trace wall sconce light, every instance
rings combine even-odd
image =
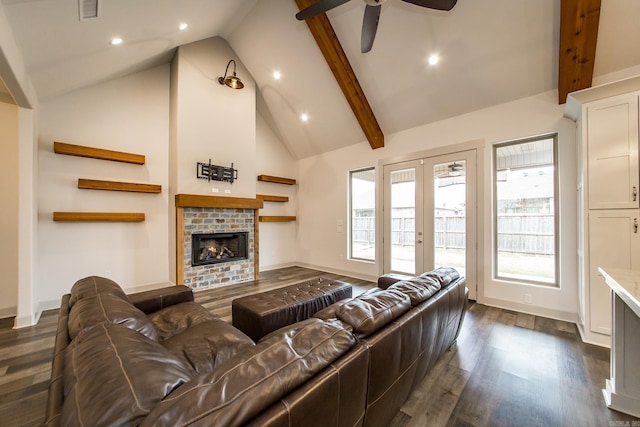
[[[224,77],[219,77],[218,82],[222,85],[226,85],[231,88],[236,89],[243,89],[244,85],[236,74],[236,63],[233,59],[228,62],[226,67]],[[229,67],[232,62],[233,64],[233,75],[229,76],[227,75]]]

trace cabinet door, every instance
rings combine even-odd
[[[640,218],[638,210],[598,210],[589,212],[589,308],[590,330],[597,333],[611,334],[611,294],[610,289],[605,283],[603,276],[598,272],[598,268],[610,269],[614,268],[627,269],[638,268],[640,252],[640,235],[636,225]]]
[[[626,95],[592,103],[587,108],[587,130],[588,184],[589,209],[638,208],[639,175],[638,162],[638,95]]]

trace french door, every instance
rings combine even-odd
[[[384,166],[383,178],[384,182],[383,198],[384,214],[383,224],[384,230],[383,259],[384,272],[394,272],[414,275],[442,266],[452,266],[465,276],[471,299],[476,299],[477,267],[476,224],[477,218],[476,195],[477,191],[476,150],[469,150],[388,165]]]

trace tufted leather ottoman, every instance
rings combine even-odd
[[[242,331],[256,342],[265,335],[284,326],[292,324],[310,317],[318,311],[327,307],[335,302],[352,296],[352,288],[350,284],[335,280],[322,278],[236,299],[232,301],[232,322],[234,326]]]

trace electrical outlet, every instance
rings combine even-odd
[[[218,193],[219,191],[219,189],[217,188],[212,188],[212,193]]]
[[[225,189],[224,192],[226,194],[230,194],[231,192],[231,190],[229,189]]]
[[[524,302],[527,304],[532,304],[532,295],[530,294],[524,294]]]

